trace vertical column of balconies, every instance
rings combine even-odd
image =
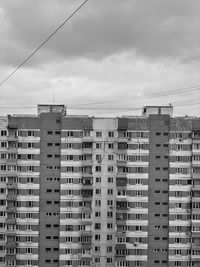
[[[17,127],[15,126],[8,126],[8,143],[7,158],[8,156],[7,163],[7,197],[6,196],[7,203],[6,212],[7,216],[6,217],[6,265],[9,266],[9,265],[16,266],[16,219],[17,189],[17,185],[16,183],[18,175],[17,172],[17,150],[18,146]]]
[[[129,207],[127,197],[127,171],[126,173],[127,165],[127,134],[126,130],[122,131],[118,129],[116,157],[117,163],[116,188],[117,192],[116,193],[116,249],[115,247],[116,253],[115,258],[116,266],[118,266],[123,265],[126,261],[126,253],[128,245],[126,245],[127,221],[128,217],[127,216]]]
[[[91,220],[92,198],[93,191],[92,188],[93,179],[92,172],[92,163],[93,141],[91,134],[92,133],[91,129],[85,130],[86,131],[74,129],[67,124],[68,130],[62,128],[61,149],[61,189],[60,200],[61,204],[60,209],[60,266],[90,266],[92,258],[91,254],[92,244]]]
[[[169,167],[170,165],[169,188],[169,255],[169,266],[190,266],[191,252],[191,191],[192,187],[191,172],[191,132],[183,127],[178,127],[176,121],[172,121],[171,124],[172,124],[170,134]]]
[[[192,192],[192,197],[191,206],[192,210],[191,217],[192,215],[191,222],[192,222],[191,227],[191,235],[192,239],[191,245],[192,243],[191,254],[191,266],[200,266],[200,129],[192,131],[192,179],[193,183]]]
[[[2,117],[1,119],[0,117],[0,167],[1,165],[0,172],[0,192],[1,190],[0,199],[0,203],[1,201],[0,208],[0,267],[5,267],[6,265],[5,257],[6,255],[6,207],[7,203],[6,198],[6,194],[7,170],[6,172],[7,164],[7,126],[8,122],[6,117]]]
[[[82,145],[83,149],[83,166],[82,187],[81,192],[83,205],[82,206],[82,221],[81,223],[82,227],[81,240],[82,254],[81,263],[83,266],[87,264],[89,265],[87,266],[92,266],[92,210],[93,188],[93,140],[92,131],[93,130],[89,129],[88,130],[84,130],[83,135],[83,141]]]
[[[127,186],[128,198],[127,196],[129,211],[128,210],[130,220],[127,221],[127,246],[128,250],[126,260],[131,264],[142,266],[147,266],[147,248],[148,244],[147,240],[148,234],[148,189],[149,151],[149,133],[147,128],[141,125],[136,123],[134,131],[132,130],[128,130],[127,135],[128,139],[127,146],[128,147],[127,154]]]
[[[93,192],[92,228],[93,236],[93,266],[103,267],[107,266],[111,267],[115,266],[115,248],[116,240],[115,225],[116,207],[115,203],[116,193],[116,151],[117,147],[116,140],[116,132],[117,128],[115,119],[95,118],[93,119],[94,141],[93,168],[94,173]]]
[[[38,128],[34,128],[33,118],[29,117],[28,119],[24,119],[24,123],[28,126],[24,128],[19,124],[18,131],[17,130],[18,138],[18,151],[17,168],[18,172],[17,185],[17,196],[16,215],[17,213],[16,222],[16,237],[17,247],[16,252],[17,266],[38,266],[39,232],[39,179],[40,151],[39,147],[40,141],[40,132]]]
[[[141,131],[141,124],[134,121],[134,126],[132,130],[128,129],[125,131],[118,131],[118,137],[117,166],[118,170],[117,177],[117,200],[116,209],[117,215],[116,219],[117,229],[117,235],[118,235],[116,247],[117,266],[123,266],[124,264],[128,264],[128,266],[147,266],[147,253],[148,205],[148,151],[149,141],[147,127],[144,127],[143,131]]]

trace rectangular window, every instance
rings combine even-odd
[[[99,138],[103,137],[102,136],[102,132],[98,131],[96,133],[96,137]]]

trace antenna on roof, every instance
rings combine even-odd
[[[55,89],[53,89],[53,104],[55,104]]]

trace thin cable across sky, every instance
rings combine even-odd
[[[20,65],[16,67],[14,71],[12,72],[0,82],[0,86],[1,86],[12,76],[28,61],[31,57],[37,53],[39,49],[43,47],[59,30],[76,14],[89,0],[85,0],[69,17],[61,23],[61,25],[54,30],[38,47],[23,61]]]

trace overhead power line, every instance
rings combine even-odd
[[[40,48],[46,44],[49,40],[50,39],[67,23],[86,3],[90,0],[85,0],[69,17],[61,23],[61,25],[52,32],[49,37],[44,40],[28,57],[12,72],[5,78],[0,82],[0,86],[1,86],[12,76],[29,60],[33,55],[37,53]]]
[[[170,95],[181,93],[185,93],[197,90],[200,90],[200,86],[199,85],[197,86],[193,86],[182,88],[170,90],[166,90],[163,92],[161,92],[149,94],[139,96],[124,98],[120,98],[109,101],[102,101],[96,102],[84,103],[78,105],[80,106],[97,105],[105,104],[118,103],[125,102],[129,102],[135,100],[147,98],[158,97]],[[73,107],[72,105],[71,107]]]

